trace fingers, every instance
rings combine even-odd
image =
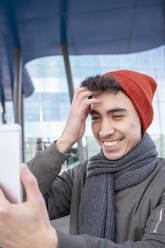
[[[6,197],[5,194],[0,186],[0,202],[5,201],[9,202],[8,201]]]
[[[70,110],[65,127],[61,137],[59,138],[64,142],[59,142],[58,145],[59,150],[64,151],[68,149],[83,136],[85,131],[86,125],[86,119],[89,113],[91,104],[95,103],[99,103],[101,101],[96,97],[97,98],[94,97],[90,98],[90,97],[101,93],[98,91],[89,91],[86,87],[82,87],[77,89],[76,88],[75,92],[71,106]]]
[[[20,174],[21,180],[24,185],[26,192],[27,196],[27,200],[30,201],[35,201],[37,202],[40,197],[41,199],[41,194],[39,189],[38,184],[36,179],[27,166],[28,165],[22,164],[21,165],[20,170]]]
[[[82,87],[77,89],[76,88],[72,104],[73,107],[76,106],[76,110],[78,106],[80,112],[81,108],[80,110],[81,106],[84,110],[85,107],[85,111],[86,113],[86,108],[90,108],[89,107],[91,104],[100,102],[100,100],[99,99],[91,98],[90,99],[90,95],[91,97],[99,94],[101,92],[97,91],[90,91],[86,88]]]
[[[10,207],[10,203],[7,199],[3,190],[2,189],[1,187],[0,189],[0,225],[1,227],[1,222],[3,218],[3,217],[8,216],[9,216]]]
[[[99,91],[91,91],[84,87],[79,87],[81,88],[77,88],[75,91],[74,95],[74,99],[73,100],[75,99],[76,100],[81,97],[84,98],[85,97],[89,97],[94,95],[99,94]]]

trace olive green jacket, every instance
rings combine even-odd
[[[55,142],[48,149],[42,152],[38,152],[32,160],[28,164],[32,172],[37,177],[40,189],[45,199],[50,219],[53,219],[65,216],[70,214],[70,235],[58,232],[59,243],[58,248],[64,248],[68,247],[75,248],[136,248],[165,248],[165,160],[160,158],[156,168],[150,176],[143,182],[135,186],[116,192],[115,191],[116,231],[116,242],[109,241],[109,240],[91,237],[87,235],[79,235],[78,224],[78,217],[79,205],[82,191],[85,180],[86,168],[86,162],[78,166],[68,170],[59,175],[62,163],[66,160],[69,154],[60,153],[56,148]]]

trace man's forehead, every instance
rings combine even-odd
[[[107,112],[106,110],[107,114],[112,114],[118,112],[127,112],[127,109],[118,107],[119,108],[115,107],[117,108],[108,109]],[[94,109],[91,108],[90,112],[91,116],[93,114],[99,114],[99,110],[98,112],[97,110],[93,108]]]
[[[125,111],[130,109],[134,109],[134,106],[132,102],[128,96],[123,92],[121,91],[116,92],[108,91],[104,91],[106,92],[102,92],[102,93],[92,97],[99,99],[100,101],[99,103],[95,103],[91,104],[91,110],[95,110],[99,112],[103,110],[107,112],[107,111],[115,109],[116,112],[117,110],[117,109],[121,111]]]
[[[109,90],[101,91],[96,91],[94,95],[91,97],[99,97],[105,94],[114,95],[121,94],[119,93],[125,94],[123,91],[119,90],[117,91],[113,89],[107,89]]]

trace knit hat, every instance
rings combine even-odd
[[[119,70],[117,71],[109,72],[103,75],[104,76],[112,75],[116,80],[116,81],[120,82],[121,87],[130,99],[134,105],[140,117],[142,126],[142,132],[143,136],[145,134],[147,129],[150,125],[152,123],[153,117],[153,111],[152,102],[153,98],[157,85],[154,79],[151,77],[147,75],[138,72],[127,70]]]

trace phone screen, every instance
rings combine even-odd
[[[10,201],[10,202],[15,203],[22,202],[22,187],[20,179],[20,165],[22,161],[21,156],[22,158],[21,143],[21,127],[17,124],[2,124],[4,125],[0,125],[0,186],[3,190],[6,196]]]

